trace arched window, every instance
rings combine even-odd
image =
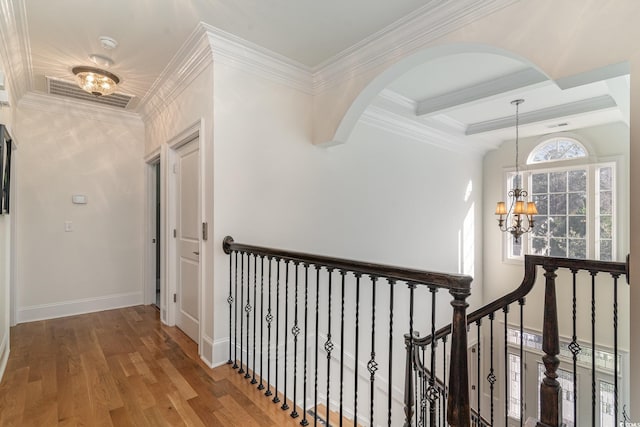
[[[588,153],[585,147],[578,141],[572,138],[564,137],[556,137],[544,141],[534,148],[527,159],[527,164],[535,164],[588,157]]]
[[[519,171],[518,176],[514,171],[507,174],[507,190],[522,186],[537,206],[538,214],[534,216],[534,228],[519,245],[508,240],[507,251],[509,258],[521,258],[525,253],[547,256],[575,258],[591,258],[610,261],[616,258],[616,228],[615,224],[616,184],[616,162],[598,163],[589,158],[589,153],[583,144],[575,138],[564,136],[555,136],[544,140],[534,148],[528,156],[527,163],[530,167]]]

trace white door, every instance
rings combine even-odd
[[[200,273],[199,262],[200,240],[199,199],[199,140],[196,138],[177,150],[176,174],[177,178],[177,211],[176,242],[177,268],[176,301],[176,325],[197,343],[199,342],[199,277]]]

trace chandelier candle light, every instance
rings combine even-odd
[[[522,182],[516,181],[520,184],[508,192],[508,197],[509,209],[507,212],[507,203],[503,201],[497,203],[495,214],[499,216],[498,220],[498,224],[501,231],[510,233],[514,238],[514,243],[519,243],[520,236],[532,230],[534,226],[534,220],[533,216],[538,214],[535,203],[526,201],[528,195],[527,191],[522,189]],[[516,180],[519,176],[518,153],[519,132],[518,134],[519,118],[519,105],[523,103],[524,99],[518,99],[511,102],[511,104],[516,106],[516,170]]]

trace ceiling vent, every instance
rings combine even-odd
[[[126,109],[134,96],[127,95],[119,93],[114,93],[107,96],[95,96],[90,94],[82,89],[74,82],[70,82],[47,77],[48,94],[56,95],[79,100],[91,102],[123,109]]]

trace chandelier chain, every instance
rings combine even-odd
[[[515,141],[516,146],[515,155],[516,175],[516,179],[519,179],[519,125],[519,106],[520,102],[516,102],[516,122],[515,126],[516,130],[516,143]]]

